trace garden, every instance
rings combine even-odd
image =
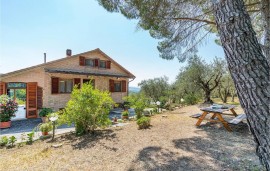
[[[133,170],[249,170],[264,170],[255,153],[254,142],[248,128],[246,123],[233,126],[233,132],[228,132],[220,124],[211,124],[207,123],[199,127],[195,127],[196,120],[189,115],[200,112],[198,105],[176,104],[172,104],[165,110],[167,104],[163,104],[163,110],[159,109],[158,103],[154,103],[144,94],[133,94],[125,98],[126,103],[122,114],[122,119],[110,120],[108,114],[114,104],[108,92],[102,92],[95,89],[90,84],[85,84],[79,89],[75,88],[72,93],[71,98],[64,110],[57,112],[52,112],[50,109],[44,108],[39,115],[48,117],[40,124],[38,129],[45,133],[37,140],[33,139],[35,132],[24,135],[20,142],[16,142],[16,138],[12,136],[8,137],[4,136],[0,138],[0,160],[1,170],[42,170],[45,168],[49,170],[90,170]],[[75,125],[75,131],[57,135],[53,134],[53,125],[57,126],[66,123]],[[129,107],[134,108],[136,113],[136,117],[129,117]],[[240,113],[243,110],[238,106],[236,110]],[[120,127],[120,123],[126,123]]]

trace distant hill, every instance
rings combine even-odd
[[[140,90],[140,88],[136,87],[129,87],[129,92],[132,93],[138,93]]]

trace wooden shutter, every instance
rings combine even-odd
[[[85,57],[81,56],[79,58],[79,65],[81,66],[85,66]]]
[[[110,92],[114,92],[114,80],[111,80],[110,78],[109,83],[109,88]]]
[[[79,78],[74,78],[74,85],[77,85],[80,90],[80,84],[81,86],[80,82],[81,84],[81,79]]]
[[[4,82],[0,82],[0,95],[5,94],[6,94],[6,83]]]
[[[126,92],[127,90],[126,80],[122,80],[121,83],[122,88],[122,92]]]
[[[59,88],[59,78],[54,77],[52,78],[51,79],[51,93],[54,94],[58,94]]]
[[[37,82],[30,82],[28,83],[27,84],[27,97],[26,102],[27,100],[26,107],[26,117],[29,118],[36,118],[37,116]]]
[[[106,61],[106,68],[109,69],[111,68],[111,61]]]
[[[40,109],[43,107],[43,91],[42,87],[38,86],[37,89],[37,108]]]
[[[99,59],[94,59],[95,64],[94,62],[95,66],[95,67],[99,67]]]

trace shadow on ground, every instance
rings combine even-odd
[[[105,143],[102,143],[101,140],[112,141],[117,141],[116,131],[118,130],[104,129],[106,130],[96,130],[94,134],[87,134],[80,136],[76,136],[76,134],[74,133],[67,133],[56,138],[55,141],[57,142],[70,143],[74,150],[78,149],[80,150],[85,148],[89,148],[93,147],[98,144],[102,146],[106,149],[114,151],[116,151],[119,149],[112,147],[106,146]]]
[[[228,132],[223,127],[217,128],[217,125],[207,125],[201,126],[197,133],[202,132],[207,133],[207,136],[198,136],[187,138],[176,139],[172,141],[175,149],[171,150],[158,146],[148,146],[139,151],[137,159],[133,161],[128,170],[146,170],[150,171],[159,170],[169,170],[173,171],[184,170],[264,170],[264,168],[259,162],[258,158],[253,154],[255,153],[254,144],[252,140],[245,138],[249,133],[247,124],[242,123],[242,124],[236,126],[232,126],[234,132]]]

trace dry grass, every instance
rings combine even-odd
[[[234,133],[227,132],[220,124],[207,124],[197,128],[194,126],[196,119],[190,118],[189,115],[200,112],[196,106],[188,106],[169,113],[167,118],[163,118],[159,115],[153,116],[151,122],[152,128],[144,130],[138,130],[135,121],[126,126],[97,131],[96,135],[88,135],[77,137],[73,133],[62,135],[57,137],[56,142],[52,143],[47,140],[36,142],[32,145],[27,145],[20,148],[4,149],[0,149],[0,170],[261,170],[263,169],[258,160],[255,154],[254,143],[246,125],[234,126]],[[55,148],[51,147],[52,144],[58,144],[63,143],[63,147]]]

